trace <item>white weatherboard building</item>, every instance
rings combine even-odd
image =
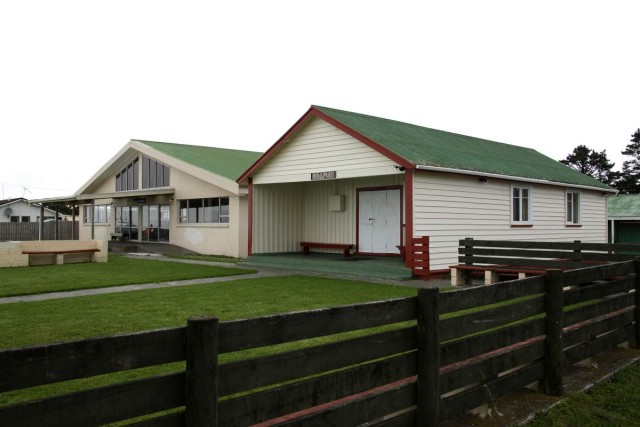
[[[240,176],[238,183],[247,190],[249,199],[247,253],[252,254],[298,252],[302,241],[324,243],[354,244],[356,253],[387,256],[400,256],[399,248],[413,236],[431,236],[431,270],[435,272],[447,270],[448,266],[457,263],[458,240],[466,237],[519,240],[607,242],[606,204],[605,195],[616,192],[611,188],[531,149],[436,130],[390,120],[313,105],[265,154]]]

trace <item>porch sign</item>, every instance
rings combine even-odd
[[[336,171],[327,171],[325,172],[319,172],[311,173],[311,181],[320,180],[336,179]]]

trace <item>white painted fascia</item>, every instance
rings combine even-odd
[[[609,193],[616,193],[619,191],[612,189],[607,189],[596,187],[559,182],[540,179],[528,178],[513,176],[466,170],[451,168],[421,165],[416,165],[416,169],[421,170],[439,172],[451,173],[467,175],[499,179],[531,183],[557,186],[565,188],[569,187]]]

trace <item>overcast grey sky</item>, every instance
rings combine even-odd
[[[640,2],[634,1],[385,1],[175,1],[23,1],[0,2],[0,180],[3,197],[39,198],[71,195],[132,138],[260,151],[266,150],[313,104],[359,112],[536,149],[555,159],[563,158],[579,144],[606,151],[619,168],[623,159],[621,152],[640,123],[640,26]]]

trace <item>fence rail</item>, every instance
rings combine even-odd
[[[223,322],[213,318],[189,319],[186,327],[0,351],[0,392],[185,360],[186,371],[149,377],[0,408],[1,426],[41,426],[104,424],[169,410],[175,412],[136,422],[135,426],[228,425],[360,425],[434,425],[536,381],[547,394],[562,394],[562,375],[567,366],[626,341],[638,345],[638,326],[640,261],[628,261],[571,271],[549,270],[545,275],[450,292],[422,288],[415,297]],[[277,353],[262,351],[263,355],[219,364],[221,354],[309,339],[321,339],[308,347],[293,343],[295,349]],[[332,336],[351,331],[349,338]]]
[[[2,222],[0,225],[0,241],[28,241],[39,240],[39,223],[35,222],[18,222],[14,223],[10,222]],[[77,240],[79,231],[79,223],[68,221],[58,221],[58,240]],[[43,223],[44,231],[42,240],[56,240],[56,221],[51,221]]]

